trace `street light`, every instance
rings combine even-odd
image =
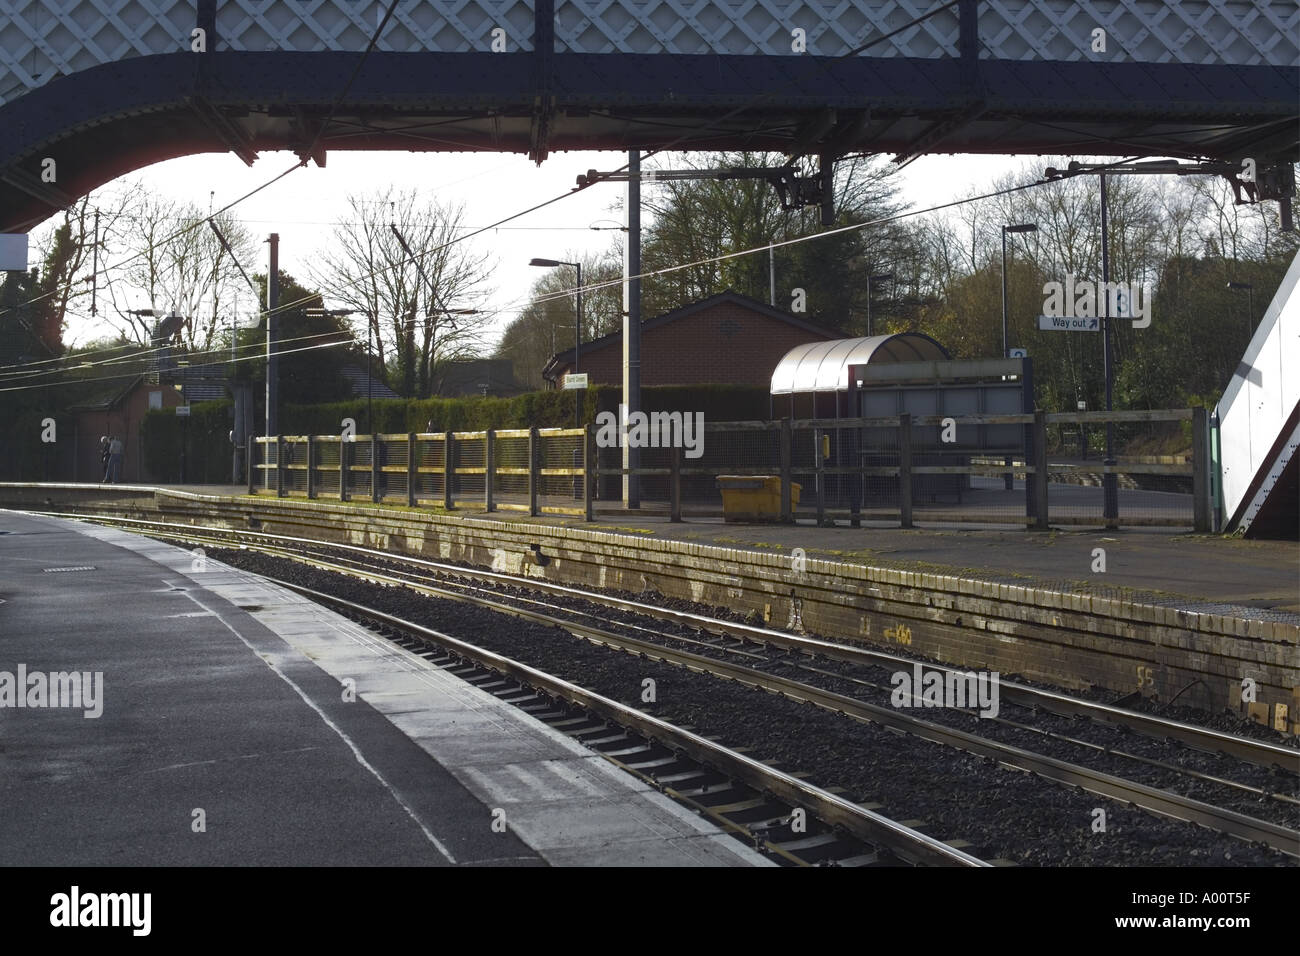
[[[893,280],[894,274],[890,272],[880,274],[872,275],[868,273],[866,281],[866,335],[869,337],[873,334],[871,312],[872,292],[872,283],[884,281]]]
[[[576,270],[577,281],[576,292],[575,350],[572,368],[572,373],[577,373],[579,365],[579,353],[581,341],[582,311],[582,265],[577,262],[568,262],[544,258],[531,258],[529,266],[550,268],[566,265],[573,266]],[[581,403],[575,396],[575,426],[581,427]]]
[[[1038,226],[1033,223],[1014,225],[1002,225],[1001,230],[1002,254],[1002,358],[1008,357],[1007,280],[1006,260],[1007,256],[1007,233],[1022,233],[1037,232]]]
[[[1247,327],[1248,339],[1253,333],[1254,310],[1253,305],[1253,291],[1254,287],[1252,283],[1236,282],[1231,281],[1227,283],[1228,290],[1246,290],[1248,293],[1248,306]]]

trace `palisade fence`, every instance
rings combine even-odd
[[[915,522],[1093,526],[1150,525],[1210,530],[1212,518],[1208,430],[1204,408],[1175,410],[983,415],[705,423],[702,442],[693,447],[642,447],[638,476],[641,511],[666,512],[673,521],[724,514],[719,476],[766,477],[780,482],[772,520],[895,524],[910,528]],[[285,436],[254,439],[247,475],[249,493],[396,503],[417,507],[573,515],[594,521],[600,513],[622,513],[622,448],[597,448],[597,427],[543,428],[416,434]],[[1123,455],[1126,438],[1140,426],[1191,421],[1192,454],[1176,461]],[[1115,430],[1117,458],[1111,465],[1087,450],[1109,422]],[[1056,437],[1056,451],[1049,451],[1049,434]],[[655,438],[668,445],[667,430]]]

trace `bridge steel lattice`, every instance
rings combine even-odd
[[[155,161],[198,152],[231,151],[250,164],[261,150],[291,149],[322,164],[331,149],[525,152],[538,162],[559,150],[656,148],[771,150],[830,159],[857,151],[893,153],[899,161],[927,152],[1147,155],[1257,162],[1264,169],[1297,160],[1300,10],[1294,0],[956,0],[541,0],[402,0],[346,96],[337,102],[387,6],[377,0],[0,0],[0,231],[25,230],[110,179]]]

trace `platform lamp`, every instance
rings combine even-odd
[[[1007,303],[1007,233],[1027,233],[1039,231],[1036,223],[1014,225],[1002,225],[1001,230],[1002,254],[1002,358],[1008,358],[1008,326]]]
[[[869,272],[866,279],[866,334],[869,338],[873,333],[871,311],[872,295],[872,282],[878,283],[884,281],[890,281],[894,279],[894,274],[891,272],[872,275]]]
[[[550,268],[566,265],[575,267],[576,273],[576,299],[575,348],[572,372],[577,373],[579,366],[579,353],[581,341],[582,311],[582,263],[562,261],[544,258],[531,258],[529,266]],[[575,396],[575,427],[581,427],[582,402]]]
[[[1246,290],[1248,293],[1248,306],[1247,327],[1248,339],[1253,333],[1254,310],[1253,303],[1253,291],[1254,287],[1252,283],[1242,282],[1235,282],[1229,281],[1226,286],[1230,290]]]

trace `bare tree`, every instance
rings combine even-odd
[[[143,197],[139,185],[128,183],[86,195],[35,232],[35,245],[45,270],[40,283],[44,293],[40,308],[56,338],[61,340],[63,328],[70,317],[97,319],[108,303],[106,276],[102,274],[108,262],[108,256],[132,209]],[[102,275],[93,276],[96,264],[95,247],[98,240],[100,252],[98,263]]]
[[[114,279],[113,299],[119,321],[138,342],[149,343],[154,321],[151,317],[137,315],[129,307],[131,299],[147,301],[149,309],[162,310],[187,318],[183,333],[185,345],[192,350],[210,350],[220,331],[223,310],[227,310],[246,283],[237,263],[249,266],[256,254],[256,243],[247,227],[228,212],[211,217],[235,255],[228,254],[207,222],[208,215],[193,204],[181,204],[161,195],[142,193],[124,218],[129,227],[117,230],[117,244],[130,259]]]
[[[314,283],[328,298],[360,314],[377,351],[381,368],[391,372],[391,384],[407,396],[428,397],[439,385],[439,365],[478,354],[487,317],[470,312],[485,300],[490,258],[457,239],[463,231],[463,207],[422,200],[416,191],[399,191],[391,188],[374,193],[350,195],[348,221],[335,227],[329,243],[318,257],[320,265],[310,272]],[[408,256],[390,227],[395,223],[414,256]]]

